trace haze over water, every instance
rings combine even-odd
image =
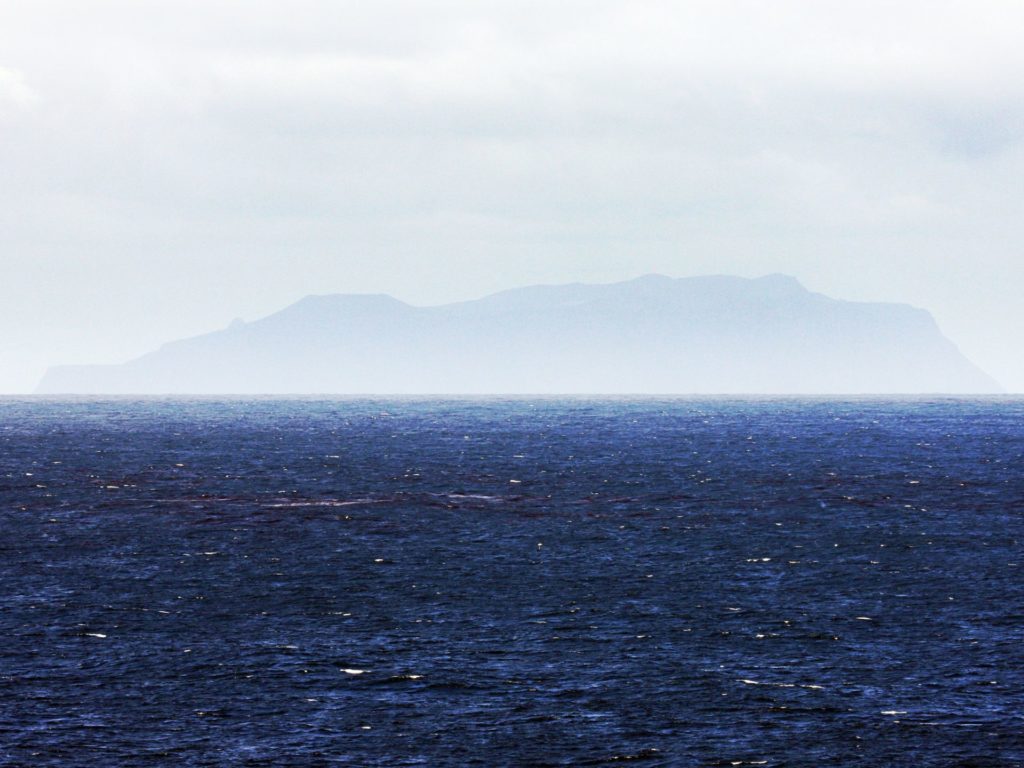
[[[1016,399],[796,400],[630,399],[322,400],[7,400],[0,400],[0,580],[0,763],[14,765],[611,765],[632,757],[648,765],[889,766],[1018,765],[1024,762],[1024,674],[1021,670],[1024,402]]]

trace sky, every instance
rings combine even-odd
[[[654,272],[672,276],[789,273],[809,288],[842,299],[905,302],[930,310],[947,336],[1009,391],[1024,392],[1024,103],[1024,5],[1018,2],[721,0],[422,1],[366,0],[0,0],[0,394],[32,391],[48,364],[123,362],[171,340],[262,317],[308,294],[383,292],[414,304],[440,304],[534,283],[612,282]]]

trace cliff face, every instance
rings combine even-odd
[[[310,296],[269,317],[175,343],[119,366],[60,366],[47,371],[38,393],[114,394],[271,394],[670,393],[738,394],[743,393],[992,393],[999,386],[971,363],[943,336],[928,313],[905,305],[844,302],[809,292],[792,278],[778,275],[752,280],[720,276],[678,279],[650,276],[612,285],[539,286],[502,292],[477,301],[433,307],[414,307],[386,296],[344,295]]]

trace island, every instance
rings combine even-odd
[[[122,365],[56,366],[47,371],[36,391],[43,394],[667,394],[819,394],[992,393],[1000,391],[997,383],[965,357],[941,332],[928,311],[902,304],[841,301],[808,290],[792,277],[777,274],[754,279],[726,276],[678,278],[650,275],[621,283],[549,285],[512,289],[477,300],[436,306],[413,306],[386,295],[312,295],[261,319],[171,343]]]

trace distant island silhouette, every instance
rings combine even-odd
[[[680,278],[651,275],[616,284],[537,286],[505,291],[474,301],[424,307],[410,305],[385,295],[311,295],[266,318],[172,343],[123,365],[57,366],[46,372],[36,392],[44,394],[834,394],[989,393],[1000,392],[998,384],[963,356],[941,332],[928,312],[908,305],[840,301],[806,290],[796,279],[779,274],[753,279],[725,276]]]

